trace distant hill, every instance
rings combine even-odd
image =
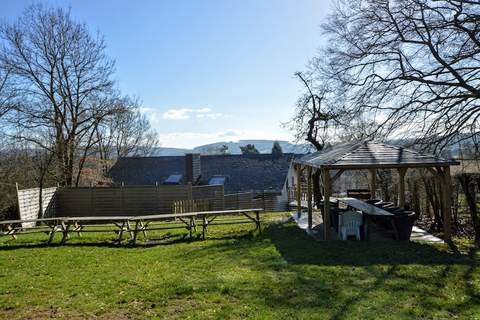
[[[180,156],[186,153],[198,153],[206,155],[211,154],[218,154],[220,148],[224,145],[228,146],[228,150],[229,154],[241,154],[240,147],[249,144],[254,144],[257,149],[260,153],[270,153],[275,140],[240,140],[237,142],[220,142],[199,146],[192,149],[171,148],[157,147],[152,155],[155,156]],[[284,153],[305,153],[308,149],[308,145],[304,144],[295,144],[285,141],[278,141]]]
[[[175,148],[162,147],[158,147],[153,151],[152,156],[176,156],[183,155],[186,153],[193,152],[189,149]]]

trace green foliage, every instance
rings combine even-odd
[[[259,152],[256,148],[254,144],[248,144],[244,146],[242,146],[240,147],[242,154],[259,154]]]
[[[252,232],[253,225],[211,226],[205,241],[182,241],[179,233],[170,233],[170,241],[151,247],[130,247],[109,245],[106,241],[114,238],[113,234],[86,234],[82,238],[72,235],[65,246],[44,246],[46,234],[20,236],[16,241],[0,237],[0,318],[9,319],[38,318],[95,318],[108,319],[121,318],[146,319],[365,319],[474,319],[480,316],[480,258],[473,248],[463,245],[460,253],[451,253],[445,246],[396,241],[384,242],[336,241],[321,242],[313,240],[292,223],[271,223],[265,223],[262,236]],[[160,238],[161,234],[149,233],[149,238]]]
[[[271,155],[277,156],[281,156],[283,153],[282,147],[280,145],[278,141],[275,141],[273,145],[271,153],[273,154]]]
[[[224,144],[224,145],[221,146],[218,151],[219,151],[219,153],[224,155],[229,154],[230,154],[228,146]]]

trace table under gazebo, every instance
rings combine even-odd
[[[314,176],[319,176],[319,182],[321,193],[323,197],[322,206],[324,233],[324,240],[331,239],[330,202],[332,194],[332,185],[346,170],[368,170],[369,174],[371,198],[375,198],[377,182],[377,170],[382,169],[396,170],[398,174],[398,206],[405,209],[405,176],[408,169],[425,168],[434,176],[441,193],[441,210],[443,219],[444,235],[444,240],[451,240],[451,185],[450,166],[460,164],[456,161],[418,152],[404,147],[375,142],[364,142],[360,143],[344,143],[335,145],[324,150],[309,154],[301,158],[294,160],[294,168],[296,172],[296,200],[299,213],[302,207],[301,191],[301,176],[307,177],[307,196],[308,228],[312,229],[313,202],[313,195],[312,188]]]

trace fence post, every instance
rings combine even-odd
[[[90,183],[90,212],[91,212],[94,217],[95,215],[95,198],[93,185],[94,184]]]
[[[18,210],[18,215],[19,219],[22,219],[20,211],[20,206],[19,191],[19,187],[17,182],[15,183],[16,189],[17,202]]]
[[[250,209],[254,208],[253,207],[253,191],[250,192],[249,208]]]
[[[187,184],[187,200],[192,200],[193,196],[192,184],[193,183],[189,182]]]
[[[265,190],[263,190],[262,193],[261,197],[262,201],[262,207],[265,211],[266,210],[265,195]]]
[[[125,199],[124,192],[124,183],[122,180],[121,187],[121,211],[122,215],[126,215],[125,210],[125,201],[124,197]]]
[[[158,182],[155,182],[155,188],[156,204],[156,209],[157,213],[160,213],[160,204],[159,187]]]

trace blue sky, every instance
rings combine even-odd
[[[218,141],[235,141],[241,139],[267,139],[292,140],[291,133],[280,127],[281,123],[289,120],[294,111],[294,105],[301,89],[293,73],[304,68],[309,59],[316,53],[321,41],[320,26],[331,7],[330,0],[219,0],[97,1],[91,0],[65,1],[41,1],[55,6],[70,7],[74,16],[88,25],[92,31],[98,30],[105,36],[108,47],[108,54],[116,60],[116,76],[122,91],[140,98],[143,103],[143,110],[150,118],[159,135],[161,145],[165,147],[190,147]],[[22,10],[33,1],[1,1],[0,8],[0,18],[11,20],[21,14]]]

